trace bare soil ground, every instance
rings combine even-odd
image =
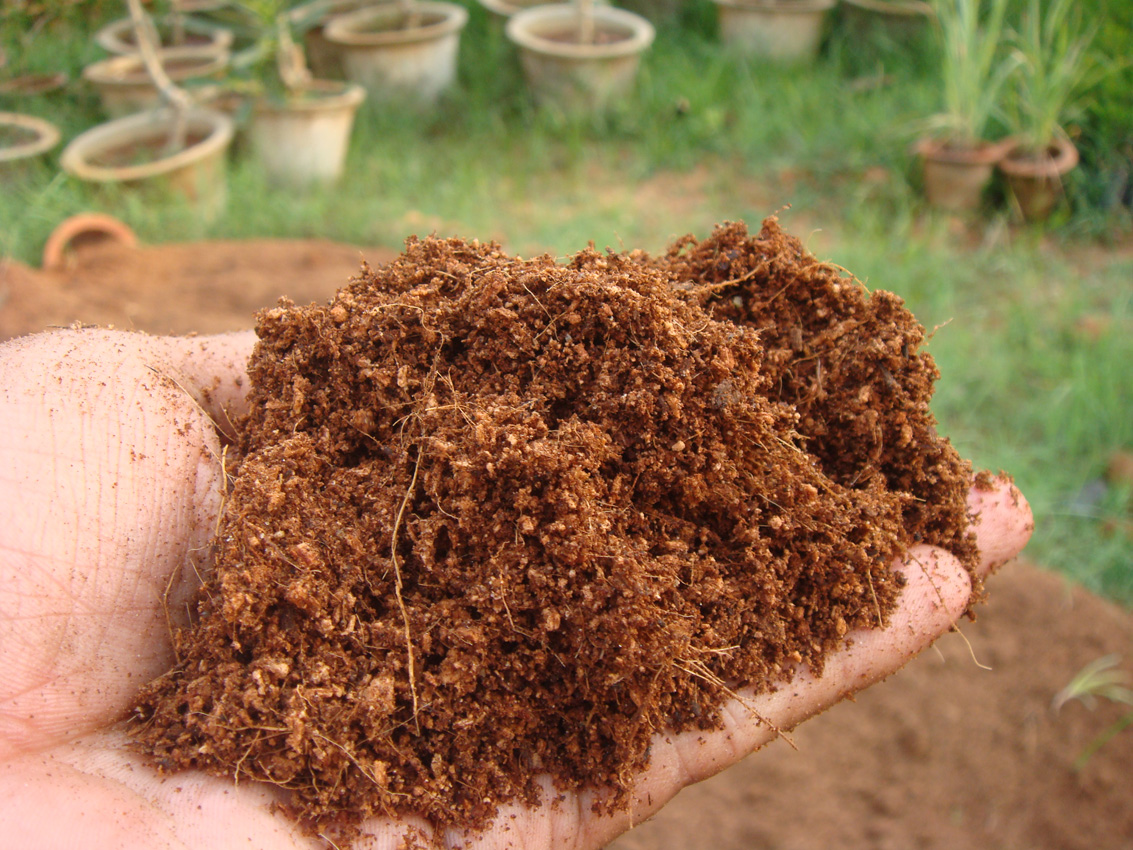
[[[1133,774],[1133,729],[1120,733],[1078,770],[1073,763],[1085,747],[1122,715],[1122,707],[1102,702],[1093,710],[1073,701],[1056,714],[1050,709],[1052,697],[1088,662],[1110,653],[1133,656],[1133,613],[1092,596],[1034,565],[1016,562],[989,583],[990,601],[979,609],[979,619],[942,640],[899,675],[794,731],[795,752],[781,741],[705,783],[687,790],[657,817],[615,842],[619,850],[674,848],[733,850],[762,848],[956,848],[1126,850],[1133,847],[1133,808],[1128,778]],[[254,240],[127,249],[111,243],[81,247],[64,270],[48,273],[0,260],[0,339],[77,322],[164,333],[210,333],[252,327],[252,313],[286,294],[298,303],[326,300],[356,272],[363,257],[374,265],[392,258],[391,253],[319,241]]]

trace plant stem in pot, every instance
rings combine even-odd
[[[593,6],[593,0],[576,0],[579,11],[579,42],[582,44],[590,44],[595,42],[596,35]]]
[[[416,0],[398,0],[404,15],[402,26],[405,29],[412,29],[421,25],[421,13],[417,6]]]
[[[175,117],[166,147],[167,154],[180,150],[185,146],[187,117],[191,104],[187,94],[172,82],[157,55],[156,46],[159,42],[152,21],[142,8],[140,0],[126,0],[134,27],[140,53],[148,73],[164,99],[168,101],[173,109]]]

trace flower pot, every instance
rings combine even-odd
[[[918,36],[935,15],[931,4],[925,0],[842,0],[840,25],[856,40],[873,39],[878,36],[885,44],[894,45],[902,44]]]
[[[316,80],[304,91],[279,104],[262,98],[254,103],[247,131],[250,150],[272,182],[300,188],[334,183],[341,176],[356,113],[365,96],[365,90],[357,84]]]
[[[186,198],[195,205],[204,220],[213,219],[223,207],[226,195],[225,154],[233,139],[234,126],[231,118],[219,112],[201,109],[191,110],[187,116],[187,140],[183,149],[170,153],[164,151],[175,120],[171,109],[161,109],[116,119],[88,130],[71,141],[64,150],[59,164],[66,172],[80,179],[95,183],[124,185],[162,197],[172,193]]]
[[[518,12],[532,7],[546,4],[546,0],[479,0],[480,4],[495,15],[505,18],[507,18]]]
[[[377,102],[394,100],[407,104],[430,106],[455,82],[460,35],[468,20],[468,10],[452,2],[417,2],[412,7],[419,20],[410,23],[401,4],[386,4],[335,17],[329,20],[324,29],[324,38],[339,50],[347,79],[362,85],[371,99]]]
[[[825,13],[835,5],[836,0],[716,0],[720,38],[725,45],[748,54],[778,61],[801,61],[810,59],[817,55],[821,41]]]
[[[0,112],[0,176],[6,179],[27,164],[51,150],[59,143],[61,136],[59,130],[49,122],[33,116],[8,112]]]
[[[631,12],[599,4],[593,8],[594,41],[581,42],[579,11],[572,3],[536,7],[515,13],[508,20],[505,31],[509,39],[518,46],[525,76],[537,102],[570,111],[603,109],[622,99],[632,90],[638,71],[641,55],[653,42],[656,30],[648,20]]]
[[[230,0],[180,0],[179,5],[181,13],[211,13],[225,10],[230,4]]]
[[[64,88],[69,80],[68,75],[64,72],[25,74],[0,81],[0,95],[25,96],[41,96],[57,92]]]
[[[1043,151],[1036,153],[1016,144],[1010,146],[998,163],[1023,218],[1029,221],[1041,221],[1046,219],[1064,193],[1062,178],[1078,164],[1079,156],[1077,149],[1069,139],[1059,138],[1054,141]]]
[[[345,72],[338,48],[325,39],[325,25],[332,18],[384,3],[393,3],[397,0],[313,0],[291,8],[290,14],[292,21],[301,22],[304,33],[304,48],[308,66],[314,77],[324,80],[345,80]]]
[[[174,47],[197,48],[217,53],[231,51],[234,36],[230,30],[192,16],[182,16],[184,39],[175,43],[172,28],[172,16],[166,16],[155,22],[161,42],[160,47],[169,48]],[[107,52],[117,55],[136,54],[138,50],[132,20],[125,18],[116,20],[106,25],[95,34],[95,40]]]
[[[917,144],[916,151],[922,159],[923,167],[924,191],[928,201],[933,207],[956,212],[973,211],[979,207],[984,190],[990,181],[995,166],[1003,154],[1003,144],[986,142],[974,147],[950,145],[939,139],[926,139]]]
[[[161,95],[147,72],[140,54],[129,54],[113,57],[87,66],[83,72],[83,78],[93,85],[100,97],[105,113],[111,117],[119,117],[155,107],[161,103]],[[175,47],[156,51],[163,68],[173,82],[179,84],[220,76],[228,66],[230,59],[228,52],[217,52],[211,48]]]
[[[57,271],[66,268],[68,256],[74,246],[95,241],[113,241],[130,248],[137,248],[138,241],[135,233],[127,225],[111,216],[101,213],[88,212],[70,216],[54,228],[43,247],[41,266],[45,271]]]

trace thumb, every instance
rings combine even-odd
[[[253,343],[247,335],[174,341],[114,331],[88,330],[40,334],[0,344],[0,754],[44,747],[117,719],[128,707],[138,685],[166,669],[172,661],[170,622],[197,581],[195,571],[204,558],[222,500],[223,475],[219,440],[209,412],[235,412],[241,398],[239,358]]]
[[[223,433],[231,435],[234,431],[233,420],[247,412],[248,382],[246,368],[257,338],[253,330],[235,333],[198,337],[145,337],[148,349],[153,353],[156,368],[161,368],[187,392],[204,410]]]

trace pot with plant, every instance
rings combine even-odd
[[[64,171],[82,180],[98,184],[128,185],[158,196],[178,195],[188,200],[204,220],[215,218],[224,206],[227,187],[225,157],[234,135],[234,124],[230,117],[219,112],[195,107],[186,92],[173,83],[160,60],[152,29],[139,0],[126,0],[132,18],[135,22],[140,57],[164,104],[158,108],[132,114],[96,126],[74,138],[63,151],[60,162]]]
[[[253,47],[235,59],[234,68],[240,77],[235,84],[235,90],[247,92],[250,103],[247,136],[252,154],[259,162],[271,182],[300,188],[333,183],[341,177],[357,112],[365,97],[364,88],[351,82],[314,79],[306,65],[303,51],[294,34],[314,18],[292,14],[284,0],[250,0],[236,5],[248,15],[258,35]]]
[[[234,34],[230,29],[189,13],[202,8],[200,3],[195,4],[190,0],[171,0],[169,12],[156,19],[147,15],[145,25],[149,28],[151,37],[158,48],[198,48],[215,52],[228,52],[233,46]],[[106,51],[115,55],[136,54],[140,48],[135,32],[135,22],[131,16],[109,22],[95,33],[95,41]],[[214,2],[204,9],[215,8],[220,4]]]
[[[293,21],[302,22],[304,48],[308,66],[314,76],[320,79],[345,79],[345,73],[339,51],[336,46],[326,40],[324,31],[326,23],[334,17],[378,5],[397,2],[397,0],[309,0],[290,9]]]
[[[812,59],[819,51],[826,13],[835,6],[836,0],[715,0],[717,10],[719,35],[725,45],[748,54],[779,61],[794,62]]]
[[[140,51],[115,56],[90,64],[83,69],[81,78],[97,92],[104,113],[110,117],[120,117],[156,107],[161,103],[163,94],[151,75],[146,59]],[[160,48],[152,51],[152,55],[170,81],[180,86],[202,85],[220,78],[229,66],[230,56],[227,50],[218,51],[210,47],[181,46]]]
[[[920,35],[935,14],[931,3],[926,0],[842,0],[839,7],[839,17],[837,25],[856,40],[879,40],[888,45],[906,44]]]
[[[578,2],[534,7],[514,13],[506,24],[506,36],[518,47],[525,76],[537,102],[567,111],[601,111],[622,100],[633,90],[642,54],[652,45],[655,34],[653,25],[641,16],[626,10],[586,0]]]
[[[982,0],[934,0],[936,33],[941,50],[940,75],[942,111],[928,121],[929,133],[918,142],[916,150],[923,162],[924,190],[930,205],[953,211],[969,211],[977,208],[1003,151],[1003,143],[988,140],[991,120],[999,114],[1001,93],[1017,61],[1012,55],[1004,56],[1001,49],[1007,0],[991,0],[985,13]]]
[[[1063,177],[1078,164],[1078,152],[1065,127],[1081,94],[1102,77],[1103,69],[1088,51],[1096,29],[1083,26],[1080,7],[1069,0],[1054,0],[1041,4],[1036,0],[1031,0],[1010,40],[1017,63],[1010,89],[1008,119],[1011,132],[1010,143],[998,165],[1005,177],[1019,211],[1026,220],[1045,220],[1063,194]]]
[[[469,20],[468,9],[455,3],[430,0],[396,0],[331,18],[324,27],[323,37],[338,51],[347,78],[362,85],[375,102],[394,101],[403,106],[431,107],[455,82],[461,33]]]

